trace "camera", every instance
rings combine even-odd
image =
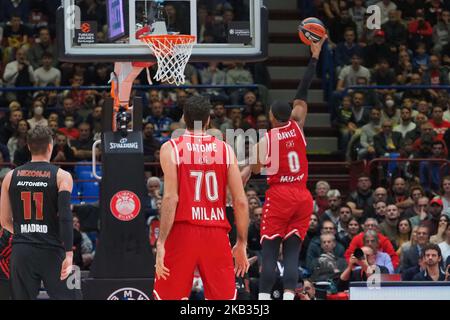
[[[361,248],[357,248],[357,250],[356,248],[353,254],[358,260],[363,260],[364,258],[364,253]]]
[[[131,115],[124,109],[126,108],[121,107],[118,112],[116,118],[117,123],[117,127],[118,131],[120,131],[122,136],[124,137],[128,136],[127,135],[128,126],[131,121]]]

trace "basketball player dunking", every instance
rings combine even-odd
[[[70,199],[73,183],[71,175],[67,172],[49,163],[53,148],[52,132],[48,127],[37,126],[28,132],[27,141],[32,157],[30,162],[9,172],[5,178],[2,185],[0,215],[2,227],[13,234],[10,273],[11,290],[13,299],[24,300],[36,299],[41,285],[42,281],[51,299],[76,299],[79,291],[70,289],[64,280],[68,277],[71,271],[73,255],[73,237],[72,214],[70,208]]]
[[[303,131],[307,110],[306,96],[316,69],[316,66],[325,37],[320,42],[311,44],[312,57],[305,74],[299,86],[292,108],[287,102],[273,102],[269,115],[273,129],[263,137],[254,149],[257,156],[257,163],[245,168],[242,172],[245,181],[250,177],[251,173],[261,173],[261,169],[265,167],[269,188],[266,193],[261,226],[262,258],[262,269],[260,279],[259,300],[270,300],[271,292],[276,280],[276,272],[277,260],[281,244],[283,244],[283,256],[284,272],[283,276],[284,300],[293,300],[295,290],[298,280],[298,264],[301,242],[306,234],[313,209],[313,199],[306,186],[308,175],[308,162],[306,154],[306,142]]]
[[[193,97],[188,99],[184,109],[184,118],[187,129],[183,135],[164,144],[161,149],[161,164],[164,174],[164,194],[161,210],[160,235],[157,241],[156,274],[154,289],[154,299],[171,300],[189,299],[195,269],[198,269],[204,284],[205,298],[211,300],[230,300],[236,298],[235,275],[242,276],[248,271],[249,265],[246,254],[247,234],[249,221],[247,201],[235,155],[230,146],[218,139],[203,132],[209,124],[211,105],[204,97]],[[225,214],[227,186],[229,188],[233,201],[237,234],[237,242],[232,251],[228,235],[230,225]],[[234,266],[232,252],[235,260]]]

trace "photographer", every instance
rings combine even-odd
[[[304,284],[300,283],[296,290],[296,298],[293,300],[304,300],[306,301],[317,300],[316,295],[316,290],[312,281],[306,279],[302,281],[304,282],[302,283]]]
[[[366,281],[369,277],[377,272],[384,274],[388,274],[389,272],[387,268],[383,266],[376,265],[376,257],[372,248],[368,247],[363,247],[360,249],[355,249],[354,253],[350,257],[348,266],[342,273],[339,279],[337,287],[339,292],[344,291],[349,289],[349,283],[353,281]]]

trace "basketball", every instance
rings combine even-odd
[[[299,31],[299,36],[302,42],[306,45],[310,45],[311,41],[316,42],[320,41],[326,34],[326,29],[322,21],[314,17],[310,17],[305,19],[300,23],[298,33]]]

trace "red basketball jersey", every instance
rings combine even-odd
[[[308,162],[306,152],[306,141],[303,132],[295,121],[289,121],[287,125],[270,130],[266,135],[268,152],[266,171],[268,177],[267,181],[269,185],[281,184],[297,184],[305,188],[308,177]]]
[[[230,228],[226,215],[225,209],[226,205],[226,193],[228,169],[230,162],[230,150],[226,143],[212,136],[204,134],[195,134],[188,132],[176,139],[170,140],[175,152],[178,174],[178,187],[179,201],[176,211],[175,222],[186,222],[197,225],[205,226]]]

